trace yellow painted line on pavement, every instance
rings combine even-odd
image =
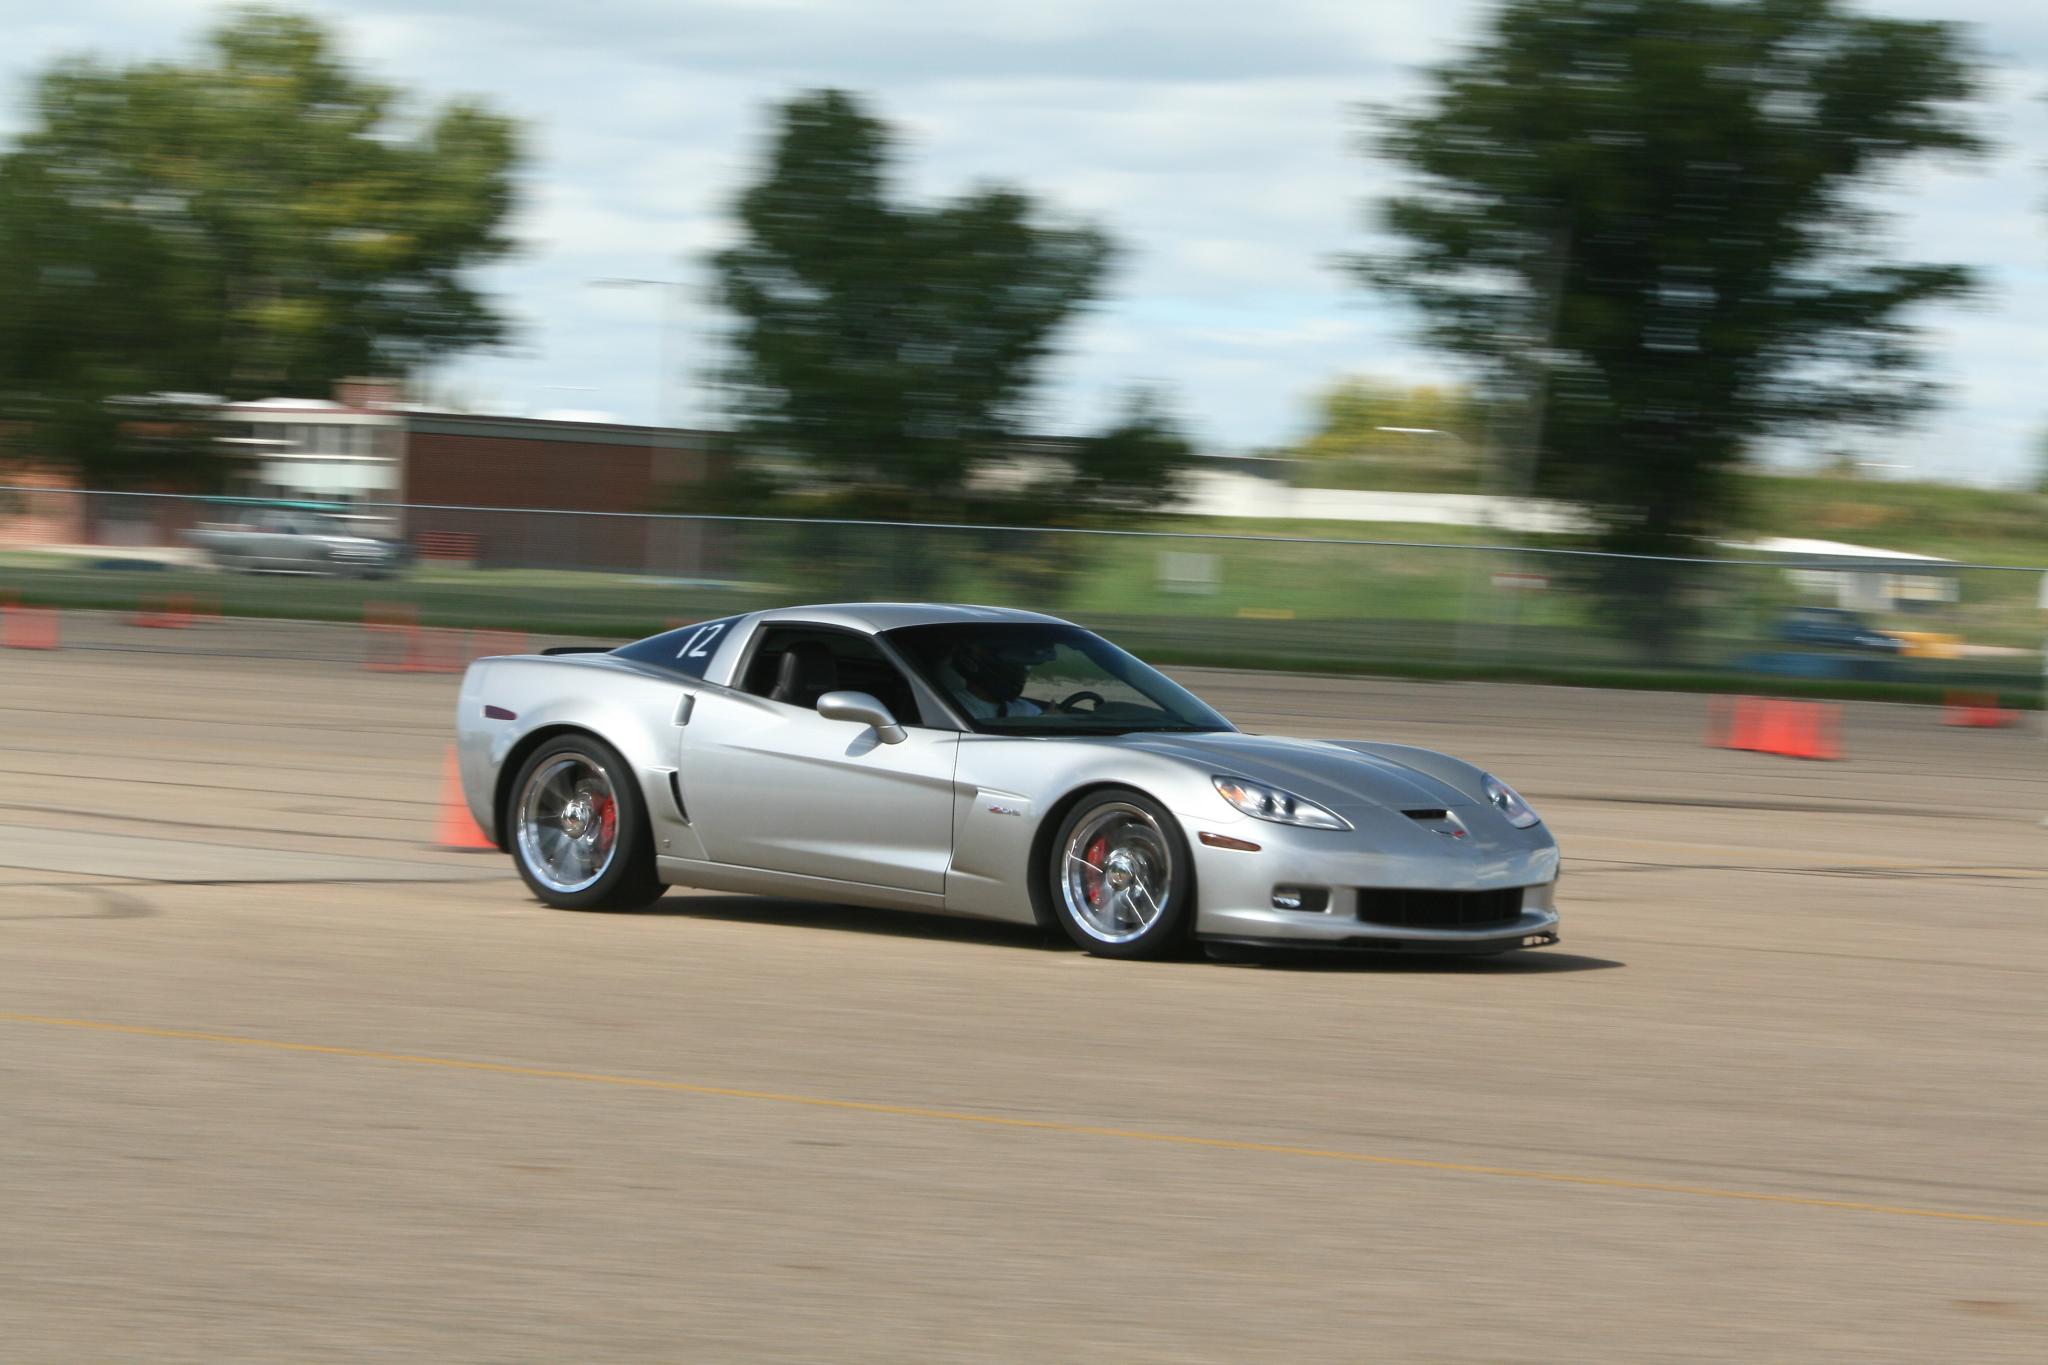
[[[1016,1130],[1489,1177],[1554,1184],[2012,1227],[2048,1229],[2048,1219],[1885,1204],[1807,1196],[1392,1156],[1344,1150],[1004,1116],[976,1112],[714,1086],[677,1081],[237,1035],[0,1011],[0,1022],[215,1044],[282,1052],[314,1054],[408,1065],[639,1089]]]

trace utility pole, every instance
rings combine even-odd
[[[656,349],[655,425],[674,430],[679,424],[679,409],[675,399],[675,374],[676,362],[674,334],[681,319],[682,301],[688,284],[677,280],[631,277],[608,277],[589,281],[590,287],[617,289],[655,289],[659,297],[659,327]]]

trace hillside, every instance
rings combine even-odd
[[[1745,506],[1740,529],[1748,534],[1818,537],[1983,563],[2048,566],[2048,494],[1919,483],[1885,482],[1811,476],[1745,476]]]

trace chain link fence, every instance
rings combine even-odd
[[[400,606],[424,623],[628,639],[678,623],[767,606],[846,600],[943,600],[1031,608],[1075,619],[1159,660],[1259,668],[1346,669],[1594,680],[1609,673],[1648,682],[1730,674],[1791,689],[1856,684],[1986,688],[2029,702],[2042,687],[2041,637],[2048,629],[2043,570],[1922,559],[1626,558],[1568,548],[1164,531],[1123,532],[365,504],[339,506],[0,487],[0,593],[23,605],[133,612],[181,595],[226,615],[352,621]]]

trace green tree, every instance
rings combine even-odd
[[[889,181],[893,141],[886,127],[843,91],[806,92],[783,106],[763,174],[738,202],[741,242],[714,259],[723,302],[737,317],[734,386],[746,449],[796,462],[815,503],[845,514],[892,519],[954,520],[967,506],[975,473],[1004,458],[1058,330],[1098,295],[1112,252],[1105,235],[1090,226],[1042,223],[1032,199],[1010,188],[984,188],[934,207],[897,204]]]
[[[1004,602],[1048,608],[1086,577],[1086,564],[1100,542],[1068,533],[1077,529],[1128,529],[1149,524],[1181,499],[1196,454],[1159,389],[1141,386],[1126,393],[1117,416],[1108,428],[1091,436],[1029,442],[1014,454],[1037,473],[1011,491],[976,498],[972,514],[978,520],[1019,528],[981,533],[972,556],[978,594],[996,593]]]
[[[1725,518],[1743,456],[1761,439],[1842,423],[1895,425],[1931,401],[1917,368],[1913,309],[1963,292],[1971,282],[1961,268],[1885,261],[1877,216],[1864,194],[1880,172],[1913,155],[1977,150],[1962,105],[1978,92],[1978,74],[1955,25],[1859,16],[1833,0],[1507,0],[1475,47],[1430,74],[1430,92],[1415,108],[1381,114],[1373,146],[1415,177],[1412,189],[1384,202],[1381,222],[1397,245],[1359,265],[1367,281],[1419,307],[1428,340],[1470,362],[1486,394],[1519,416],[1506,427],[1517,479],[1589,504],[1610,550],[1683,555]],[[1672,622],[1677,576],[1641,563],[1626,572],[1630,626],[1657,640]]]
[[[171,391],[228,396],[324,396],[339,376],[404,371],[436,357],[499,340],[504,325],[465,274],[511,249],[504,230],[519,154],[514,124],[467,100],[414,116],[394,89],[352,74],[314,21],[274,10],[239,11],[212,33],[199,61],[111,67],[90,59],[65,60],[44,73],[34,91],[34,122],[0,164],[0,401],[11,415],[32,422],[31,448],[81,465],[91,480],[119,456],[103,418],[110,396]]]
[[[1171,508],[1182,497],[1196,453],[1160,390],[1140,387],[1127,397],[1118,421],[1099,435],[1084,439],[1075,461],[1075,478],[1070,498],[1085,508],[1131,517]]]
[[[1141,387],[1126,396],[1117,420],[1104,432],[1072,442],[1063,461],[1064,470],[1034,492],[1035,518],[1057,524],[1127,525],[1133,518],[1144,518],[1171,507],[1181,498],[1194,453],[1161,392]]]
[[[1489,461],[1484,413],[1469,389],[1461,386],[1402,386],[1365,375],[1339,379],[1316,397],[1317,428],[1291,454],[1305,462],[1296,479],[1307,486],[1417,489],[1425,491],[1481,492]]]

